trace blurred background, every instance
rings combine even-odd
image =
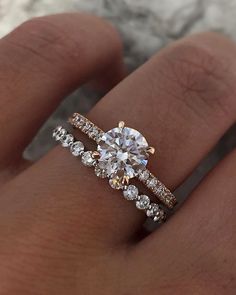
[[[78,11],[88,11],[108,19],[115,24],[122,36],[125,48],[125,61],[131,72],[148,59],[151,55],[170,42],[192,33],[209,30],[221,32],[236,40],[236,0],[0,0],[0,36],[3,36],[24,21],[32,17],[61,12]],[[49,143],[50,133],[54,126],[63,121],[74,111],[78,111],[86,113],[104,93],[97,93],[86,88],[81,88],[67,98],[56,111],[41,130],[26,152],[27,157],[33,159],[38,158],[52,146],[52,142]],[[188,193],[199,181],[206,172],[210,169],[228,152],[236,145],[236,129],[234,126],[222,139],[216,147],[200,165],[186,183],[176,192],[184,198]]]

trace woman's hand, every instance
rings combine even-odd
[[[234,294],[236,287],[236,231],[236,153],[232,152],[207,176],[173,217],[157,231],[137,242],[136,236],[144,220],[144,215],[120,197],[120,192],[113,192],[107,184],[95,177],[92,172],[77,161],[65,150],[56,148],[36,163],[31,164],[22,159],[22,152],[42,123],[67,94],[85,82],[96,79],[112,88],[123,76],[122,51],[118,35],[110,25],[95,17],[79,14],[66,14],[35,19],[24,24],[0,41],[0,125],[1,129],[0,154],[0,294],[19,295],[60,295],[79,294],[83,295],[204,294]],[[105,130],[111,129],[121,119],[142,132],[158,150],[158,159],[151,161],[151,167],[172,190],[179,186],[214,146],[228,128],[236,121],[236,48],[234,43],[218,35],[209,33],[197,35],[183,39],[163,50],[109,92],[88,115]]]

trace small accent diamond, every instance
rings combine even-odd
[[[124,185],[122,183],[121,179],[117,176],[114,177],[110,179],[109,178],[109,183],[112,188],[118,190],[122,189]]]
[[[146,212],[147,216],[150,217],[156,216],[156,215],[160,210],[159,205],[154,203],[151,203],[149,207]]]
[[[138,197],[138,189],[137,187],[133,185],[129,185],[126,190],[123,191],[123,193],[124,197],[128,200],[136,200]]]
[[[104,132],[99,131],[95,139],[97,143],[99,143],[104,135]]]
[[[88,132],[90,132],[88,131],[92,128],[92,124],[91,123],[87,121],[82,128],[83,131],[87,133]]]
[[[100,177],[101,178],[106,178],[107,177],[106,172],[106,171],[98,167],[100,166],[96,165],[95,168],[95,172],[96,176]]]
[[[143,170],[139,175],[139,179],[142,181],[147,181],[147,179],[148,179],[150,174],[148,170]]]
[[[76,157],[80,156],[83,152],[84,150],[84,146],[82,142],[78,141],[77,141],[73,143],[70,148],[72,155],[76,156]]]
[[[164,193],[165,189],[163,186],[164,185],[160,185],[160,184],[156,187],[155,192],[157,195],[162,195]]]
[[[145,195],[141,195],[141,197],[140,195],[137,202],[136,200],[136,207],[141,210],[144,210],[148,208],[150,203],[150,201],[149,197]]]
[[[90,167],[94,166],[94,165],[96,162],[97,161],[93,158],[92,153],[91,151],[86,151],[88,152],[84,152],[82,156],[82,163],[86,166]]]
[[[155,177],[151,177],[151,178],[147,180],[147,186],[152,189],[154,189],[158,182],[156,178]]]
[[[68,147],[72,145],[74,140],[74,137],[70,134],[66,134],[68,135],[64,135],[60,140],[63,147]]]
[[[97,135],[99,134],[99,130],[95,127],[94,127],[90,130],[89,134],[89,138],[90,137],[94,139],[96,139]]]
[[[154,217],[153,216],[153,221],[155,222],[162,223],[164,220],[165,222],[166,216],[165,212],[161,209],[160,208],[159,213],[158,211]]]
[[[52,137],[57,141],[59,141],[63,136],[67,134],[67,132],[62,126],[58,126],[58,127],[54,129]]]
[[[84,118],[80,116],[77,118],[76,125],[76,126],[80,128],[84,125],[85,121],[85,118]]]

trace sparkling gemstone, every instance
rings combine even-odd
[[[99,132],[96,137],[96,141],[98,144],[101,140],[104,134],[103,132],[99,131]]]
[[[79,122],[80,118],[79,114],[74,114],[72,118],[73,122],[75,123]]]
[[[82,156],[82,162],[85,166],[92,167],[95,163],[96,162],[92,155],[92,152],[90,151],[86,151],[88,152],[84,152]]]
[[[72,145],[74,140],[74,138],[71,134],[67,134],[63,136],[63,138],[62,136],[60,140],[63,147],[68,147]]]
[[[139,179],[142,181],[147,181],[149,177],[150,174],[148,170],[143,170],[139,175]]]
[[[162,223],[164,220],[165,222],[166,216],[165,212],[161,209],[160,209],[158,213],[157,211],[157,213],[153,218],[154,222]]]
[[[54,129],[53,134],[54,135],[52,135],[55,140],[58,141],[65,135],[66,135],[67,131],[61,126],[58,126],[58,127]]]
[[[77,141],[73,143],[70,148],[72,155],[76,156],[76,157],[81,155],[82,154],[84,150],[84,146],[82,142],[78,141]]]
[[[112,176],[119,175],[119,177],[127,177],[132,178],[136,176],[142,170],[146,167],[148,160],[148,154],[147,152],[148,144],[146,140],[142,135],[142,134],[135,130],[127,127],[121,128],[117,127],[105,133],[104,133],[98,145],[98,151],[100,154],[99,165],[101,168],[106,170],[108,176]]]
[[[106,171],[101,169],[97,164],[95,167],[95,172],[96,176],[100,177],[101,178],[106,178],[107,177],[106,172]]]
[[[150,204],[150,200],[148,196],[144,195],[142,195],[140,196],[138,201],[136,201],[136,207],[141,210],[144,210],[148,208]]]
[[[84,118],[80,116],[79,116],[77,120],[76,126],[80,128],[85,124],[85,118]]]
[[[92,128],[92,124],[91,123],[87,121],[86,123],[85,121],[85,123],[82,129],[83,129],[84,132],[90,132],[88,131]]]
[[[150,204],[150,205],[146,213],[148,217],[152,217],[157,215],[159,213],[160,209],[159,205],[154,203]]]
[[[109,183],[112,188],[118,190],[122,189],[124,185],[122,183],[121,178],[120,178],[117,176],[114,177],[110,179],[109,178]]]
[[[91,138],[96,138],[98,136],[99,132],[97,128],[95,127],[94,127],[90,130],[89,135]]]
[[[138,196],[138,189],[137,187],[133,185],[129,185],[126,190],[123,191],[123,193],[124,197],[128,200],[136,200]]]
[[[164,187],[162,185],[158,185],[155,190],[155,193],[159,195],[163,195],[165,191]]]
[[[155,177],[151,177],[151,178],[147,180],[147,186],[152,189],[156,187],[158,181],[157,180]]]

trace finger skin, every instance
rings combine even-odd
[[[111,87],[123,77],[122,48],[118,34],[111,25],[97,17],[84,14],[75,13],[49,16],[32,19],[23,24],[0,41],[0,107],[1,111],[0,118],[1,134],[4,140],[0,142],[1,153],[0,158],[0,169],[6,166],[16,162],[16,158],[21,158],[22,151],[31,140],[37,130],[65,96],[82,84],[99,76],[100,80],[109,74],[112,79],[108,80]]]
[[[134,259],[140,267],[144,267],[144,273],[149,274],[155,272],[155,267],[160,266],[158,278],[163,287],[163,294],[169,294],[177,289],[176,294],[215,294],[234,295],[236,287],[236,255],[235,251],[236,245],[236,220],[235,216],[236,200],[236,151],[234,151],[223,160],[215,167],[190,196],[186,203],[161,230],[151,235],[138,246],[134,252]],[[155,286],[157,275],[142,278],[148,286]],[[152,264],[146,262],[152,260]]]
[[[105,130],[113,128],[120,119],[126,121],[126,125],[140,130],[148,140],[150,145],[157,147],[158,158],[153,157],[149,160],[151,169],[172,189],[179,185],[206,154],[235,120],[236,100],[233,92],[235,85],[233,81],[235,70],[234,59],[225,59],[225,50],[227,49],[229,58],[235,55],[235,44],[223,37],[213,34],[209,34],[185,39],[171,46],[155,56],[146,64],[123,81],[98,103],[89,115],[91,119]],[[29,176],[33,187],[41,197],[43,190],[42,203],[50,202],[50,198],[66,203],[71,200],[77,213],[79,223],[87,224],[85,231],[93,237],[108,240],[113,244],[128,238],[128,240],[144,220],[144,214],[136,210],[134,204],[122,200],[121,193],[111,189],[105,181],[94,177],[93,171],[84,167],[63,149],[58,148],[25,173],[18,180],[25,196],[30,198],[31,192],[28,187],[24,188]],[[115,220],[115,225],[109,226],[111,220]],[[96,223],[91,222],[96,215]]]
[[[156,146],[159,153],[159,160],[151,159],[151,168],[159,173],[162,180],[172,188],[177,187],[213,146],[225,131],[235,120],[234,76],[235,68],[235,45],[220,36],[210,34],[203,37],[198,36],[183,40],[163,51],[111,91],[94,109],[88,116],[104,129],[114,128],[119,120],[124,120],[128,126],[138,129],[149,139],[150,145]],[[149,252],[148,261],[143,258],[139,243],[134,250],[130,244],[131,236],[140,226],[144,216],[135,209],[133,205],[120,198],[120,192],[113,191],[101,180],[94,177],[93,171],[84,167],[68,154],[68,151],[57,148],[41,160],[5,186],[2,192],[1,205],[4,210],[1,223],[10,225],[6,229],[2,228],[2,239],[6,241],[3,248],[8,248],[8,240],[11,246],[14,240],[21,241],[22,229],[29,225],[34,234],[29,236],[26,230],[23,235],[24,244],[23,249],[43,243],[38,253],[48,254],[48,248],[57,252],[60,243],[74,252],[78,262],[78,270],[85,269],[78,279],[78,284],[83,284],[89,265],[94,270],[96,263],[101,263],[100,275],[107,274],[106,261],[102,263],[105,253],[112,253],[115,248],[119,252],[122,247],[126,248],[125,256],[123,251],[120,257],[122,273],[120,280],[130,287],[124,291],[136,290],[135,295],[149,291],[156,294],[155,282],[161,287],[162,281],[157,280],[160,274],[166,274],[172,263],[179,260],[171,260],[168,253],[162,252],[168,263],[163,272],[164,261],[158,266],[159,261],[153,253],[158,248],[147,247],[141,249]],[[173,239],[171,245],[160,237],[158,247],[168,249],[173,252],[173,257],[178,256]],[[178,240],[182,237],[179,228],[168,233]],[[94,281],[87,284],[95,293],[98,282],[94,274]],[[144,264],[145,274],[150,276],[150,280],[142,281],[143,268]],[[136,275],[142,283],[137,289],[137,281],[132,278]],[[49,266],[42,260],[42,273]],[[30,259],[27,269],[34,266],[35,261]],[[163,232],[170,227],[170,222],[159,231]],[[45,284],[50,283],[50,279],[43,275]],[[22,194],[23,199],[19,199],[18,191]],[[40,282],[34,277],[35,286]],[[139,259],[135,254],[139,247]],[[56,274],[61,275],[60,271],[56,269]],[[152,260],[152,253],[156,260]],[[51,260],[50,266],[54,265]],[[227,48],[227,58],[225,53]]]

